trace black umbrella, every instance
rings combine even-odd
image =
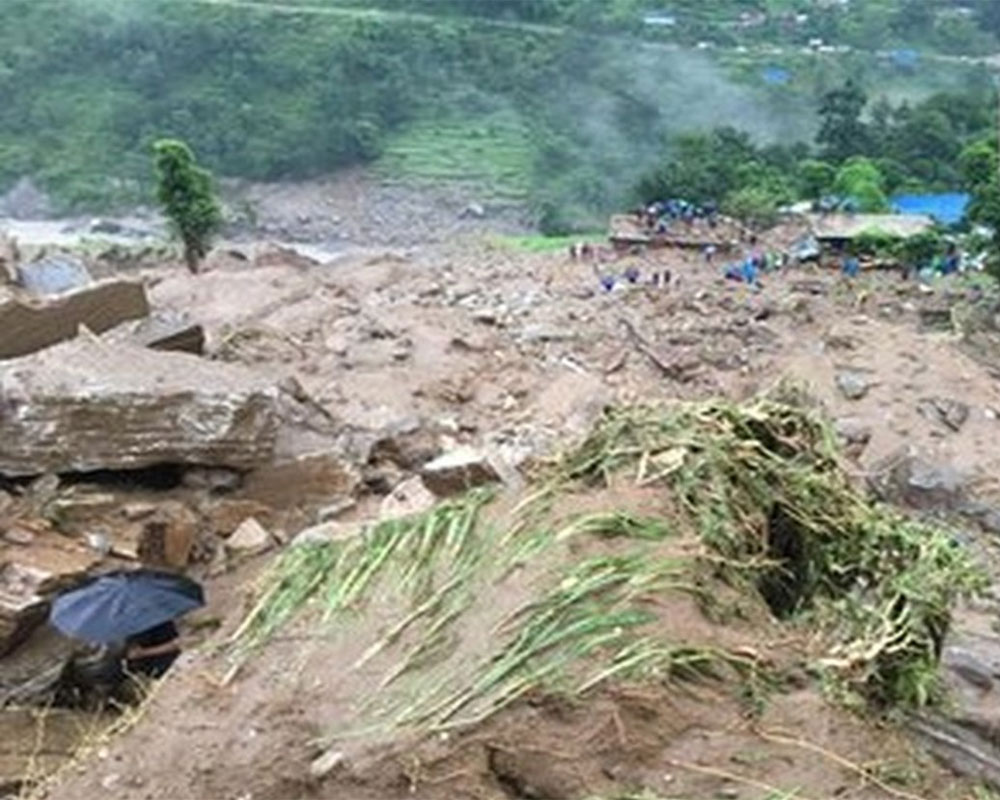
[[[62,594],[54,601],[49,618],[50,623],[66,635],[96,643],[116,642],[171,620],[204,605],[203,590],[199,584],[183,576],[146,569],[108,573],[95,578],[82,586]]]

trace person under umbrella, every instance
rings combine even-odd
[[[123,653],[126,672],[153,678],[162,677],[180,654],[180,641],[174,619],[204,605],[203,590],[199,584],[183,576],[147,569],[131,571],[116,571],[99,576],[76,588],[62,594],[54,601],[49,618],[52,625],[65,635],[91,643],[105,646],[109,653]]]
[[[125,668],[128,673],[153,678],[160,678],[167,672],[181,653],[179,633],[173,621],[168,621],[147,630],[129,637],[125,641]]]

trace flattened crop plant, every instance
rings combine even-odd
[[[788,392],[740,406],[720,402],[611,410],[585,441],[536,471],[532,492],[513,499],[492,490],[476,490],[420,516],[376,525],[345,541],[292,547],[264,577],[254,606],[228,645],[234,668],[252,664],[255,653],[270,642],[295,635],[328,643],[331,664],[351,700],[349,719],[331,720],[328,741],[400,731],[442,731],[484,720],[522,698],[549,694],[579,699],[611,683],[653,683],[681,688],[696,681],[731,686],[752,704],[765,702],[791,669],[811,676],[845,696],[883,708],[920,706],[936,700],[936,663],[955,599],[981,589],[983,578],[948,533],[913,521],[862,496],[842,472],[831,431],[817,414]]]

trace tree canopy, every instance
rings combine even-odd
[[[154,145],[154,160],[157,177],[157,193],[160,204],[175,233],[182,240],[185,260],[191,273],[196,273],[200,262],[208,252],[213,236],[222,224],[221,210],[212,187],[212,179],[207,171],[197,166],[193,153],[185,143],[175,140],[159,140]]]

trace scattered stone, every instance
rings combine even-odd
[[[380,519],[384,520],[397,519],[419,514],[432,508],[438,500],[433,493],[428,490],[420,476],[413,476],[397,486],[383,499],[380,508]]]
[[[477,337],[455,335],[449,342],[449,348],[460,352],[478,353],[486,351],[486,344]]]
[[[264,552],[275,544],[274,538],[257,520],[251,517],[243,521],[235,531],[226,540],[226,547],[231,550],[247,554],[255,554]]]
[[[309,527],[301,531],[291,539],[290,546],[294,547],[308,545],[323,544],[338,541],[344,541],[355,537],[363,533],[366,528],[364,524],[335,522],[332,521]]]
[[[979,522],[984,531],[994,534],[1000,534],[1000,509],[993,509],[988,511],[979,518]]]
[[[958,432],[969,418],[970,410],[969,405],[953,399],[940,397],[923,399],[917,404],[917,409],[920,414],[932,422],[939,422],[953,431]]]
[[[328,750],[313,761],[310,765],[310,773],[313,778],[320,780],[327,776],[336,769],[346,763],[346,756],[342,751],[336,750]]]
[[[317,513],[317,519],[319,523],[331,521],[356,507],[357,504],[355,499],[351,497],[345,497],[337,500],[320,508]]]
[[[863,446],[869,443],[872,436],[872,428],[861,419],[849,417],[836,419],[835,426],[835,430],[837,434],[843,441],[846,445],[858,445]]]
[[[372,465],[382,462],[388,462],[406,472],[418,470],[421,465],[431,460],[440,454],[441,449],[435,436],[422,419],[412,417],[402,419],[387,426],[378,433],[368,452],[367,462]]]
[[[28,355],[66,340],[76,337],[81,325],[98,335],[125,321],[146,317],[149,313],[149,307],[143,284],[130,281],[109,281],[95,284],[46,299],[23,299],[14,296],[0,297],[0,359],[10,359]]]
[[[958,774],[985,781],[994,786],[1000,786],[1000,760],[996,748],[996,732],[1000,716],[996,690],[997,679],[1000,674],[1000,640],[993,629],[996,607],[984,606],[977,610],[971,605],[962,609],[946,639],[941,658],[942,672],[949,698],[947,706],[936,711],[930,711],[911,719],[910,724],[929,746],[931,751]]]
[[[128,503],[121,507],[121,515],[125,520],[134,522],[148,517],[155,513],[157,506],[155,503],[145,502],[134,502]]]
[[[92,278],[85,264],[77,257],[64,253],[60,253],[47,256],[30,263],[18,265],[16,269],[17,283],[28,292],[40,296],[51,296],[88,286],[92,283]]]
[[[108,219],[95,219],[91,221],[89,228],[91,234],[97,234],[120,235],[126,232],[126,227],[116,220]]]
[[[195,355],[204,355],[206,336],[202,325],[193,323],[184,317],[177,315],[166,316],[161,314],[140,321],[119,326],[104,335],[104,340],[111,342],[125,342],[155,350],[185,352]]]
[[[486,215],[486,210],[481,204],[473,202],[467,205],[462,211],[459,216],[464,219],[470,218],[475,219],[483,219]]]
[[[119,509],[120,499],[112,493],[100,492],[74,491],[70,491],[47,502],[44,507],[44,515],[60,530],[68,532],[79,531],[112,514]]]
[[[846,371],[836,374],[836,383],[841,392],[847,399],[856,400],[863,398],[871,388],[871,384],[866,375],[856,371]]]
[[[830,333],[823,342],[825,347],[832,350],[855,350],[859,343],[858,339],[854,336],[848,334],[838,333]]]
[[[142,521],[129,539],[135,543],[134,553],[125,543],[113,542],[112,552],[133,557],[148,565],[181,568],[187,566],[195,543],[197,532],[197,520],[192,511],[179,501],[167,501],[159,505],[154,514]]]
[[[17,563],[8,563],[0,567],[0,657],[8,653],[24,640],[34,627],[44,620],[47,608],[45,599],[38,590],[39,579],[36,571],[24,567]]]
[[[920,329],[925,332],[930,331],[951,331],[952,327],[952,315],[950,306],[939,307],[927,306],[918,309],[917,313]]]
[[[240,499],[249,499],[273,508],[280,508],[317,506],[328,503],[331,499],[354,495],[361,481],[358,470],[337,452],[319,452],[262,466],[245,476],[239,495]]]
[[[320,262],[308,256],[293,248],[283,246],[273,243],[265,243],[256,246],[252,260],[254,267],[261,268],[272,266],[291,267],[302,270],[307,270],[319,266]]]
[[[35,533],[28,529],[17,525],[4,529],[1,537],[5,542],[21,546],[28,546],[34,543],[35,539]]]
[[[108,535],[103,532],[89,532],[84,537],[84,541],[91,550],[102,557],[106,556],[112,552],[112,543]]]
[[[892,454],[874,466],[869,477],[869,484],[882,500],[904,504],[922,510],[954,510],[964,503],[965,478],[950,465],[939,465],[929,462],[905,448]]]
[[[486,325],[498,325],[499,321],[499,318],[495,310],[486,308],[474,310],[471,315],[474,322]]]
[[[128,346],[112,346],[84,337],[17,360],[0,369],[0,396],[4,396],[5,412],[0,419],[0,473],[16,476],[55,472],[134,469],[170,463],[248,469],[271,460],[278,432],[277,391],[266,379],[238,366],[207,362],[186,354],[156,352]]]
[[[947,669],[961,679],[982,691],[989,691],[994,685],[994,671],[973,653],[967,649],[957,646],[951,646],[946,648],[941,661]]]
[[[486,455],[472,448],[461,447],[443,455],[425,465],[421,470],[424,485],[437,496],[444,497],[451,496],[465,491],[476,486],[500,481],[500,473],[490,462]]]
[[[46,619],[49,599],[54,593],[77,583],[85,577],[87,570],[93,566],[94,560],[83,548],[67,546],[62,542],[43,545],[39,540],[33,547],[17,555],[17,560],[0,562],[0,658],[21,644]],[[57,539],[65,537],[49,534]]]
[[[569,326],[557,326],[545,324],[535,324],[526,326],[521,333],[521,337],[524,342],[529,343],[564,342],[576,339],[576,334]]]

